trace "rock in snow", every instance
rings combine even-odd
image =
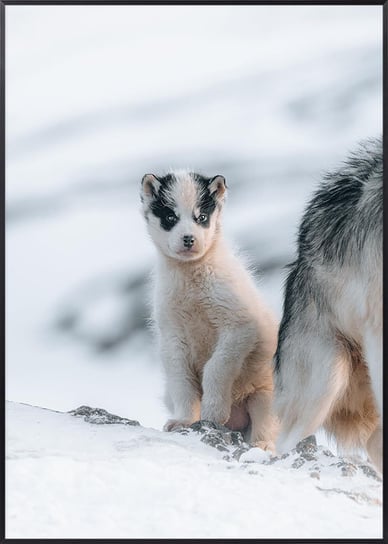
[[[308,437],[287,454],[277,457],[245,443],[241,434],[207,421],[201,421],[174,433],[166,433],[142,426],[137,422],[111,414],[103,409],[82,406],[68,413],[63,413],[7,401],[6,538],[380,538],[382,533],[382,479],[369,464],[359,460],[338,457],[317,443],[315,437]]]
[[[72,415],[78,417],[83,417],[84,421],[94,424],[116,424],[131,425],[136,426],[140,425],[138,421],[134,420],[130,420],[110,413],[103,409],[99,408],[92,408],[88,406],[81,406],[76,409],[69,412]]]

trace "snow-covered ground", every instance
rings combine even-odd
[[[382,533],[381,483],[368,465],[342,461],[320,447],[316,453],[309,447],[272,463],[269,455],[256,448],[240,453],[241,445],[222,443],[212,432],[166,433],[146,427],[116,424],[102,425],[85,422],[83,418],[15,403],[7,402],[7,538],[297,538],[380,538]],[[201,441],[206,436],[211,443]]]
[[[293,258],[298,221],[307,200],[323,171],[333,167],[359,139],[380,134],[382,127],[382,6],[6,6],[6,394],[8,400],[64,411],[83,404],[99,406],[124,417],[135,418],[169,443],[173,438],[158,434],[167,415],[162,400],[163,380],[157,353],[146,325],[150,289],[149,276],[155,254],[139,210],[139,182],[145,172],[188,166],[210,174],[224,174],[229,184],[229,197],[225,215],[225,233],[257,268],[257,284],[280,318],[285,265]],[[212,531],[212,516],[200,522],[203,531]],[[354,529],[352,518],[344,516],[344,532]],[[15,412],[8,429],[16,426],[19,412]],[[57,525],[57,536],[61,538],[63,525]],[[14,474],[9,472],[10,491]],[[98,500],[92,491],[90,501]]]

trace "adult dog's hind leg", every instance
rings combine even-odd
[[[383,382],[382,377],[382,330],[380,329],[376,332],[371,327],[366,330],[364,341],[364,349],[365,359],[368,366],[368,370],[371,381],[372,388],[381,419],[383,418],[382,382]]]
[[[383,438],[382,429],[381,425],[379,425],[372,434],[368,440],[366,447],[369,458],[378,470],[382,473],[383,455]]]
[[[300,323],[295,322],[282,337],[278,347],[277,360],[277,367],[275,373],[275,410],[280,420],[280,431],[276,446],[277,452],[281,454],[289,450],[305,437],[316,432],[329,415],[333,405],[346,388],[348,381],[350,364],[348,356],[337,341],[335,335],[330,333],[329,327],[325,326],[317,320],[304,326]]]

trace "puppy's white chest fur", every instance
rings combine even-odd
[[[185,349],[187,356],[187,360],[182,360],[182,364],[186,363],[200,370],[210,357],[218,340],[217,305],[215,284],[215,276],[213,267],[206,265],[201,266],[193,265],[185,270],[169,269],[161,262],[158,271],[155,296],[155,320],[161,335],[170,336],[175,336]]]

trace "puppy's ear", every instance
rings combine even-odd
[[[145,174],[142,179],[141,188],[141,192],[142,200],[150,201],[156,198],[160,186],[160,182],[157,177],[153,174]]]
[[[210,194],[216,193],[217,198],[221,198],[225,195],[226,189],[227,187],[225,178],[221,175],[217,175],[210,180],[209,184],[209,188]]]

